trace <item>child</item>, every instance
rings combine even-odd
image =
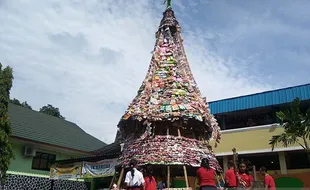
[[[155,179],[153,175],[153,168],[152,170],[151,166],[147,166],[144,171],[143,175],[144,175],[145,186],[145,190],[156,190],[157,188],[156,180]]]
[[[164,190],[162,189],[168,188],[167,183],[167,177],[166,176],[164,177],[163,178],[160,182],[159,180],[157,188],[159,190]],[[173,188],[172,184],[173,183],[169,182],[169,187],[172,188]]]
[[[267,171],[266,167],[262,167],[260,168],[260,172],[264,177],[264,182],[265,190],[276,190],[275,182],[272,176],[270,176],[267,172]]]
[[[234,164],[232,160],[231,159],[228,163],[228,169],[225,174],[225,179],[226,187],[229,189],[236,189],[237,187],[237,177],[235,173]]]
[[[127,189],[128,190],[139,190],[144,189],[145,182],[143,176],[143,174],[139,171],[138,171],[136,167],[137,167],[137,160],[133,159],[129,162],[130,169],[131,170],[126,173],[125,182]]]
[[[246,162],[241,161],[239,165],[239,174],[238,174],[240,179],[239,182],[240,186],[244,189],[251,190],[249,189],[253,189],[252,188],[254,181],[253,177],[249,174],[247,167],[245,163]]]
[[[198,182],[199,181],[200,190],[216,190],[215,176],[216,174],[215,170],[211,168],[209,164],[209,160],[207,158],[203,158],[201,162],[201,166],[197,171]]]

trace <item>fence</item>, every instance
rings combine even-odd
[[[71,190],[90,190],[90,188],[91,184],[87,182],[76,181],[66,180],[52,180],[48,178],[37,177],[18,175],[14,175],[8,174],[6,182],[2,188],[0,186],[0,189],[7,190],[64,190],[62,189]]]

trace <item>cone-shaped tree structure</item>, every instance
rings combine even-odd
[[[211,114],[206,99],[202,97],[191,72],[185,53],[182,41],[181,33],[181,29],[172,9],[169,5],[164,13],[158,30],[156,33],[156,42],[147,75],[140,88],[137,95],[132,102],[118,124],[121,141],[125,142],[124,151],[120,162],[126,164],[130,158],[135,158],[142,164],[150,163],[153,164],[166,164],[168,165],[177,164],[197,166],[200,162],[201,158],[206,157],[211,158],[213,167],[218,167],[217,161],[212,153],[210,153],[205,140],[215,139],[216,143],[220,141],[220,129],[215,118]]]

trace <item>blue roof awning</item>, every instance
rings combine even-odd
[[[274,90],[243,96],[226,99],[215,101],[209,102],[210,109],[212,114],[224,113],[242,110],[248,109],[268,106],[282,104],[292,102],[297,96],[301,100],[310,100],[310,84],[301,85],[297,86]]]

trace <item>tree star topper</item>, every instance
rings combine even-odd
[[[171,0],[165,0],[164,3],[165,5],[167,2],[167,9],[171,7]]]

